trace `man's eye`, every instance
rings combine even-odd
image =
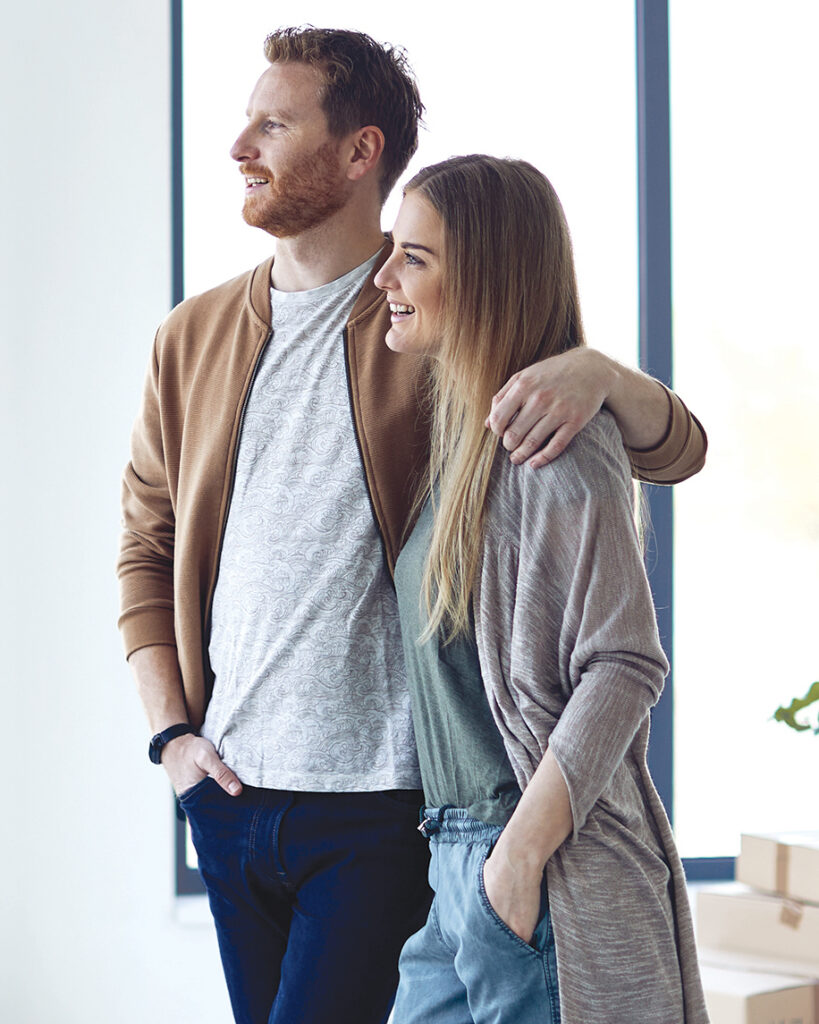
[[[274,130],[278,128],[282,127],[281,123],[269,120],[264,123],[264,127],[266,131]]]

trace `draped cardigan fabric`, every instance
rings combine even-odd
[[[547,864],[547,882],[556,943],[563,1024],[707,1024],[684,876],[665,811],[649,775],[646,760],[650,708],[658,701],[668,667],[659,639],[635,521],[631,469],[613,418],[602,411],[573,441],[563,456],[542,470],[513,466],[499,449],[488,499],[483,558],[475,593],[476,636],[487,697],[522,789],[550,746],[569,789],[574,831]]]

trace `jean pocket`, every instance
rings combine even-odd
[[[539,956],[544,952],[535,944],[543,931],[542,927],[543,921],[539,920],[536,926],[531,940],[528,942],[521,938],[501,917],[492,905],[486,892],[484,880],[484,866],[491,852],[491,848],[478,860],[477,887],[478,902],[485,915],[494,926],[512,940],[520,947],[530,953]],[[541,912],[543,902],[541,899]]]
[[[181,806],[187,808],[190,804],[194,802],[209,788],[211,783],[218,786],[215,781],[211,776],[206,775],[196,783],[181,793],[177,795],[177,799]]]

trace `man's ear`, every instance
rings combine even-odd
[[[351,135],[348,152],[347,177],[351,180],[358,180],[370,173],[376,168],[384,149],[385,141],[384,135],[380,128],[370,125],[361,128]]]

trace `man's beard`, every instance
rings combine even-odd
[[[267,178],[268,182],[261,195],[248,194],[243,209],[243,218],[249,225],[260,228],[278,238],[294,237],[326,220],[345,205],[349,192],[346,181],[340,180],[338,158],[335,145],[329,141],[322,144],[314,153],[300,157],[293,165],[274,177],[270,170],[261,165],[243,164],[240,168],[242,174]]]

